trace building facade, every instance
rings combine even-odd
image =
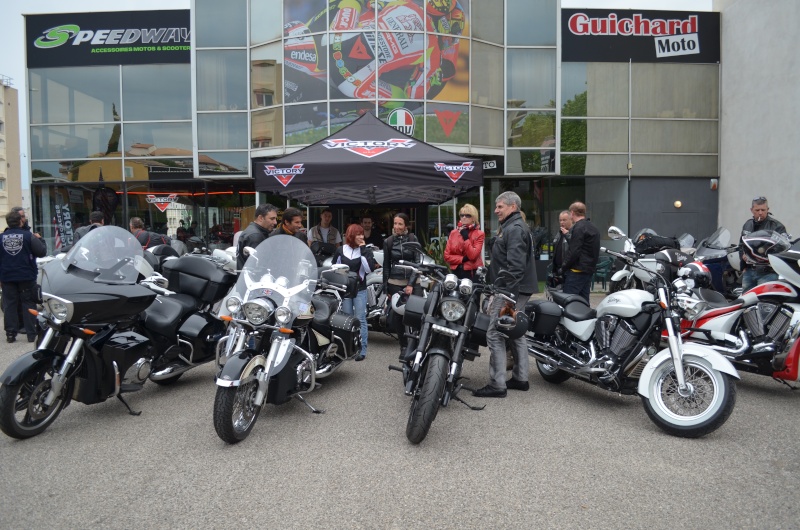
[[[20,138],[18,92],[13,86],[12,80],[6,76],[0,75],[0,231],[6,228],[5,216],[12,207],[22,205],[21,173],[20,162]]]

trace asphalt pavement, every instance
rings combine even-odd
[[[461,393],[470,404],[486,404],[485,410],[473,411],[455,401],[440,411],[425,441],[412,446],[404,436],[409,400],[403,393],[400,374],[387,369],[399,352],[395,341],[373,332],[365,362],[348,362],[307,399],[326,413],[313,415],[300,401],[265,408],[248,439],[234,446],[223,444],[213,429],[214,367],[208,364],[184,375],[173,387],[150,384],[127,400],[142,416],[134,417],[115,399],[94,406],[72,403],[46,432],[32,439],[17,442],[0,433],[0,528],[39,528],[399,528],[798,528],[797,493],[800,488],[800,457],[798,453],[800,392],[793,392],[765,377],[742,374],[735,410],[726,425],[702,439],[687,440],[666,435],[649,420],[638,397],[621,396],[572,380],[557,386],[542,381],[532,362],[529,392],[510,391],[506,399],[480,399]],[[488,351],[464,366],[464,373],[475,388],[488,383]],[[25,342],[0,346],[0,371],[29,348]]]

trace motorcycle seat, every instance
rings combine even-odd
[[[735,302],[730,302],[720,293],[712,289],[702,288],[697,288],[692,290],[693,294],[699,299],[708,303],[708,306],[713,309],[722,308],[734,305],[740,305]]]
[[[185,316],[198,310],[198,301],[193,296],[182,294],[176,294],[168,296],[158,296],[154,302],[143,312],[144,318],[144,324],[146,328],[158,334],[169,337],[175,336],[177,332],[178,324],[183,320]]]
[[[550,291],[550,293],[554,302],[563,307],[565,307],[573,302],[580,302],[588,307],[588,305],[584,298],[579,295],[575,294],[565,294],[560,291]]]
[[[569,296],[578,296],[579,300],[575,300],[568,304],[564,307],[563,316],[573,321],[583,321],[596,318],[596,311],[588,306],[583,298],[577,295],[566,295]]]
[[[314,309],[314,314],[313,321],[317,323],[327,324],[330,318],[339,309],[339,301],[335,296],[326,294],[316,294],[312,296],[312,302]]]

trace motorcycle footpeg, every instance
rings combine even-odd
[[[399,366],[393,365],[389,365],[388,367],[389,371],[397,371],[402,373],[403,372],[403,368]]]

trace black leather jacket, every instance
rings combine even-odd
[[[529,228],[518,212],[514,212],[503,221],[500,226],[500,233],[496,236],[491,252],[491,261],[489,267],[489,280],[494,283],[502,269],[510,272],[513,279],[506,281],[503,288],[513,293],[515,297],[520,293],[531,294],[538,292],[538,284],[533,256],[532,241]]]

